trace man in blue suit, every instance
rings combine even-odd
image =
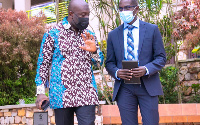
[[[165,66],[166,60],[166,56],[162,38],[157,25],[147,23],[142,21],[137,18],[137,14],[139,10],[138,1],[136,0],[121,0],[119,4],[120,18],[124,23],[120,26],[109,33],[107,41],[107,53],[106,68],[108,72],[115,80],[114,90],[113,95],[113,101],[117,101],[117,103],[120,113],[123,125],[138,125],[138,106],[139,106],[142,118],[143,125],[159,125],[158,100],[158,96],[163,94],[158,72]],[[122,69],[122,60],[138,60],[139,67],[131,69]],[[128,80],[133,77],[140,77],[141,84],[128,84],[124,83],[124,80]]]

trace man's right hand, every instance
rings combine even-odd
[[[125,80],[130,80],[133,76],[133,74],[131,70],[127,69],[119,69],[117,72],[117,77]]]
[[[49,98],[44,94],[40,94],[36,96],[38,97],[37,98],[35,103],[37,108],[40,109],[41,109],[42,102],[46,100],[50,101],[49,100]]]

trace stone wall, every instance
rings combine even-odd
[[[181,84],[187,86],[191,86],[193,84],[199,84],[200,82],[200,58],[193,58],[195,59],[181,60],[177,63],[179,63],[179,80]]]
[[[40,110],[36,108],[35,104],[24,104],[20,105],[16,105],[0,106],[0,125],[33,125],[33,120],[34,112],[43,112],[43,110]],[[55,118],[53,109],[48,108],[47,110],[48,114],[48,125],[54,125],[55,123]],[[96,112],[96,116],[95,125],[102,125],[103,120],[102,116],[97,115],[98,113]],[[78,125],[77,119],[75,115],[74,118],[74,125]],[[98,106],[97,108],[99,108]],[[99,110],[95,110],[97,111]]]
[[[183,98],[187,100],[191,97],[189,95],[192,93],[193,89],[191,86],[193,85],[191,84],[200,84],[200,58],[195,58],[193,59],[181,60],[177,63],[179,63],[179,79],[181,86],[182,84],[183,90],[182,88],[184,95],[187,97]]]

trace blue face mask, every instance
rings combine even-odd
[[[135,18],[135,14],[134,16],[133,13],[134,9],[133,11],[123,11],[119,12],[120,16],[120,19],[125,23],[129,23]]]

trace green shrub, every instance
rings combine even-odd
[[[160,71],[160,78],[164,94],[164,95],[159,97],[159,103],[178,103],[178,91],[176,89],[178,78],[177,80],[177,75],[178,71],[175,67],[171,66],[164,68]]]
[[[34,104],[36,100],[37,97],[36,96],[32,98],[23,98],[25,102],[25,104]],[[20,104],[18,100],[16,103],[16,104]]]
[[[198,92],[200,88],[200,84],[192,84],[192,86],[191,86],[194,90],[195,95],[197,95],[197,91]]]
[[[8,10],[0,9],[0,66],[0,105],[6,105],[15,104],[21,98],[33,98],[35,94],[36,87],[34,81],[36,73],[36,64],[42,38],[45,31],[45,26],[44,21],[45,17],[41,16],[42,17],[33,17],[29,20],[26,13],[21,11],[19,12],[10,9]]]
[[[188,103],[200,103],[200,95],[198,93],[197,95],[191,96],[188,101]]]

